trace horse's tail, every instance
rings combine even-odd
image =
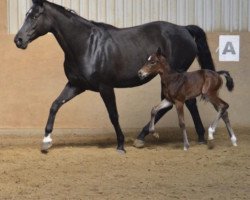
[[[189,25],[184,27],[186,27],[186,28],[195,40],[197,47],[198,50],[197,55],[198,61],[202,69],[207,69],[215,71],[215,68],[211,54],[207,41],[206,35],[203,29],[195,25]]]
[[[227,89],[231,92],[234,88],[234,82],[232,77],[231,77],[229,72],[227,71],[218,71],[216,72],[220,75],[224,75],[226,79],[226,85]]]

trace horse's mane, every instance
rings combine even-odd
[[[69,9],[63,6],[47,1],[45,2],[47,3],[54,8],[62,13],[66,16],[70,18],[74,16],[82,17],[77,13],[77,12],[71,9]]]
[[[108,24],[101,22],[97,22],[90,20],[88,20],[79,15],[76,11],[65,7],[51,2],[46,1],[48,2],[46,3],[49,3],[52,7],[56,9],[65,15],[66,17],[71,18],[74,20],[90,23],[95,26],[100,27],[105,29],[109,28],[107,29],[118,29],[118,28],[109,24]]]
[[[112,25],[101,22],[90,21],[91,23],[99,27],[101,27],[105,29],[107,28],[111,29],[109,28],[114,29],[118,29],[118,28]]]

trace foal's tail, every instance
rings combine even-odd
[[[216,72],[220,75],[224,75],[226,79],[226,85],[227,89],[231,92],[234,88],[234,82],[232,77],[231,77],[229,72],[227,71],[218,71]]]
[[[215,68],[211,54],[207,41],[206,35],[203,29],[198,26],[194,25],[187,25],[189,26],[185,26],[185,27],[195,40],[197,47],[198,51],[197,54],[197,58],[200,65],[202,69],[207,69],[215,71]]]

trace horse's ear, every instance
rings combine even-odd
[[[162,54],[161,48],[159,46],[156,53],[158,55],[156,56],[161,56]]]
[[[37,4],[42,6],[45,1],[46,0],[32,0],[33,4]]]

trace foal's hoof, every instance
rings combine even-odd
[[[238,146],[236,142],[231,144],[233,144],[233,146],[237,147]]]
[[[144,140],[136,139],[133,144],[134,147],[139,148],[143,148],[145,146],[145,142],[143,141]]]
[[[183,150],[186,151],[190,148],[188,147],[184,147]]]
[[[45,154],[49,152],[48,151],[52,146],[52,142],[44,142],[43,144],[42,142],[41,152]]]
[[[215,145],[214,142],[214,140],[208,140],[207,144],[208,148],[209,149],[213,149]]]
[[[236,147],[237,145],[237,141],[236,137],[232,137],[231,139],[232,145]]]
[[[155,132],[152,134],[155,138],[159,139],[159,133]]]
[[[189,143],[185,145],[184,146],[183,150],[186,151],[188,150],[190,146]]]

